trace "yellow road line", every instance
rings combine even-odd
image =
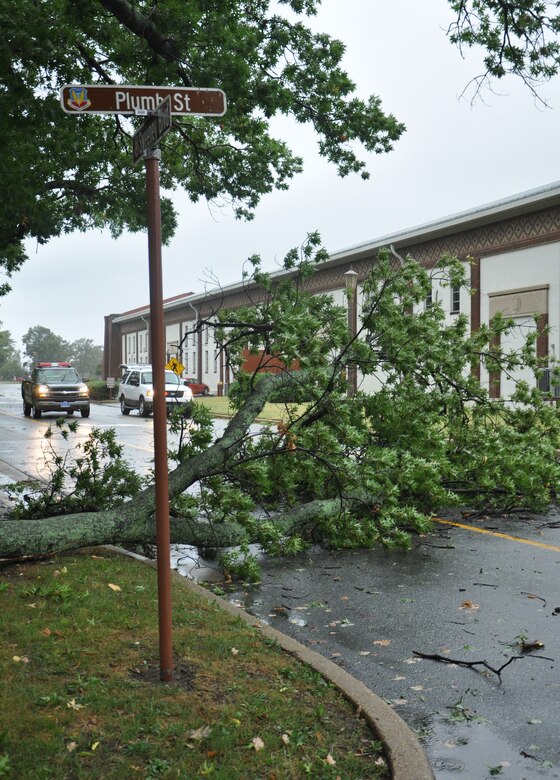
[[[457,522],[434,517],[432,519],[438,523],[450,525],[478,533],[491,535],[495,537],[501,538],[557,552],[560,552],[560,547],[539,542],[511,535],[480,528]]]

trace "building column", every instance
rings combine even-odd
[[[471,297],[470,324],[470,330],[472,334],[480,329],[481,319],[481,305],[480,282],[481,275],[480,266],[481,262],[480,258],[474,258],[471,264],[470,285],[472,293]],[[472,373],[480,382],[481,374],[480,359],[477,364],[472,366]]]
[[[351,268],[344,274],[345,278],[347,297],[349,341],[354,340],[357,333],[357,291],[358,273]],[[354,396],[357,391],[357,367],[355,363],[347,363],[347,393],[348,397]]]

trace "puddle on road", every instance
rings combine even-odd
[[[223,573],[216,561],[205,559],[199,555],[198,548],[193,546],[179,545],[171,545],[171,568],[175,570],[182,576],[196,581],[211,582],[223,581]]]
[[[396,707],[395,710],[417,734],[427,754],[437,780],[491,780],[495,777],[511,780],[554,780],[560,777],[560,770],[550,765],[539,756],[540,748],[536,745],[527,746],[525,750],[531,757],[521,755],[522,748],[515,748],[496,734],[488,723],[458,724],[437,715],[420,719],[414,712],[409,714],[402,708]]]

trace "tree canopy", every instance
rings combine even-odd
[[[70,344],[70,356],[73,364],[81,375],[85,378],[91,378],[101,376],[101,366],[103,355],[103,348],[99,345],[95,345],[93,339],[80,338]]]
[[[451,8],[456,14],[456,19],[447,32],[452,43],[460,45],[461,50],[480,45],[485,53],[484,60],[485,72],[474,78],[480,87],[494,78],[501,78],[509,72],[519,77],[535,92],[538,84],[557,74],[560,66],[560,44],[558,40],[560,29],[560,3],[556,0],[522,0],[518,2],[506,2],[502,0],[449,0]]]
[[[69,343],[48,328],[41,325],[37,325],[29,328],[22,338],[23,345],[27,356],[35,362],[40,361],[66,361],[70,356],[71,347]]]
[[[100,366],[104,349],[99,345],[95,345],[92,339],[80,338],[72,342],[67,341],[45,326],[37,325],[29,328],[22,338],[27,357],[33,361],[71,361],[76,368],[83,377],[90,378],[100,375]]]
[[[0,321],[0,378],[5,379],[12,379],[14,376],[18,377],[22,375],[21,357],[16,348],[15,343],[11,335],[10,331],[1,329],[2,324]]]
[[[90,378],[97,376],[101,373],[100,366],[103,355],[103,347],[93,343],[93,339],[77,339],[73,341],[67,341],[43,325],[35,325],[28,329],[22,339],[25,349],[26,355],[34,361],[51,361],[70,360],[82,376]]]
[[[405,129],[402,123],[384,111],[378,96],[358,97],[351,79],[342,66],[345,43],[309,29],[305,21],[316,14],[321,0],[234,0],[167,0],[154,3],[150,0],[21,0],[17,3],[0,0],[0,20],[5,44],[0,57],[0,174],[9,184],[10,198],[4,198],[0,218],[0,264],[9,276],[25,259],[24,239],[32,238],[41,244],[63,233],[95,227],[108,228],[113,235],[145,228],[144,181],[142,170],[131,165],[131,138],[140,120],[98,115],[68,117],[60,108],[59,88],[66,83],[137,84],[219,87],[227,93],[229,106],[224,118],[174,118],[174,130],[164,142],[162,185],[169,190],[183,188],[194,202],[200,198],[229,202],[238,215],[249,218],[260,199],[275,188],[287,188],[292,177],[302,170],[303,162],[270,128],[271,119],[282,114],[314,127],[321,155],[334,164],[342,177],[353,172],[367,178],[367,155],[389,151]],[[560,25],[557,1],[448,0],[457,20],[448,30],[451,41],[463,48],[481,45],[487,54],[482,79],[514,72],[532,84],[557,72],[559,60],[557,36]],[[169,197],[162,200],[164,241],[171,237],[177,220]]]
[[[342,176],[354,171],[367,177],[365,162],[355,144],[368,153],[387,152],[403,130],[403,125],[382,110],[379,98],[358,99],[353,83],[340,65],[345,45],[327,36],[311,32],[298,17],[315,14],[316,0],[240,1],[207,0],[153,2],[120,0],[47,0],[41,3],[25,0],[15,6],[5,0],[0,5],[0,20],[6,42],[0,66],[0,126],[4,140],[0,160],[3,179],[9,178],[11,195],[0,215],[0,259],[9,273],[25,260],[22,239],[32,237],[41,243],[64,232],[105,226],[115,235],[145,227],[145,182],[142,170],[131,165],[131,137],[139,123],[117,116],[66,116],[61,109],[57,90],[66,83],[120,83],[220,87],[229,95],[229,108],[224,118],[175,118],[175,131],[166,139],[161,175],[163,188],[182,187],[192,199],[226,199],[240,216],[249,216],[261,197],[275,188],[285,188],[304,163],[282,141],[272,136],[268,122],[274,115],[287,114],[315,128],[321,154],[334,163]],[[163,199],[163,236],[168,240],[176,224],[170,199]]]

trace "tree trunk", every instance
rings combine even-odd
[[[80,547],[104,544],[155,544],[155,488],[151,487],[130,501],[113,509],[30,520],[0,520],[0,559],[14,560],[29,557],[40,557]],[[247,430],[261,411],[271,391],[291,381],[288,373],[263,376],[241,409],[231,420],[222,436],[204,452],[179,465],[169,476],[169,497],[179,495],[201,479],[228,471],[241,447]],[[171,518],[171,543],[206,547],[221,547],[235,545],[247,540],[247,533],[238,523],[215,524],[181,518]]]

